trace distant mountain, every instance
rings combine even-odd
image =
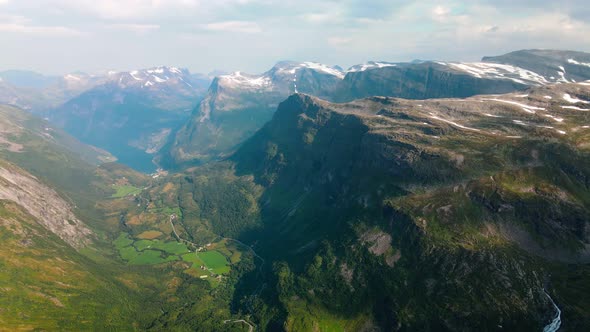
[[[59,106],[48,111],[45,115],[49,120],[84,142],[106,149],[118,157],[121,162],[143,171],[150,172],[156,168],[152,161],[152,154],[156,153],[166,142],[170,133],[188,120],[191,111],[203,96],[210,82],[206,77],[191,74],[188,70],[171,67],[158,67],[127,72],[109,72],[106,76],[99,79],[99,83]],[[65,82],[71,85],[88,80],[85,76],[67,75]]]
[[[486,93],[505,93],[525,88],[538,82],[531,72],[531,79],[523,80],[518,68],[504,67],[481,63],[454,63],[432,62],[421,62],[419,63],[405,63],[355,66],[348,73],[331,99],[336,101],[343,102],[371,96],[391,96],[410,99],[420,99],[458,97],[466,97]]]
[[[13,105],[31,112],[38,115],[44,115],[48,110],[61,104],[85,90],[90,88],[98,84],[102,81],[102,77],[90,75],[84,73],[68,74],[60,77],[56,76],[47,76],[33,72],[23,71],[5,71],[0,74],[0,104],[4,104]]]
[[[543,77],[548,82],[569,82],[584,81],[590,79],[590,53],[571,51],[545,50],[521,50],[498,56],[483,57],[482,62],[503,64],[515,66],[534,72]]]
[[[278,63],[270,70],[260,75],[251,75],[240,72],[220,76],[214,79],[205,97],[190,120],[178,131],[167,155],[163,156],[164,161],[171,159],[176,163],[197,161],[201,162],[226,156],[270,119],[279,102],[291,94],[297,92],[306,93],[328,99],[344,75],[340,69],[310,62],[297,62],[285,61]]]
[[[27,88],[40,89],[45,88],[55,83],[60,79],[56,76],[48,76],[34,72],[30,71],[18,70],[9,70],[0,72],[0,80],[4,81],[16,87],[21,88]]]
[[[523,50],[496,57],[484,57],[481,62],[468,63],[464,62],[416,61],[409,63],[397,63],[371,62],[350,68],[345,78],[339,86],[337,92],[330,100],[347,101],[377,95],[416,99],[468,97],[479,94],[505,93],[534,86],[590,80],[590,53],[548,50]]]
[[[579,81],[590,79],[589,54],[577,52],[544,51],[531,58],[524,55],[532,51],[520,51],[513,54],[494,58],[484,58],[483,62],[467,63],[463,62],[413,61],[409,63],[371,62],[351,67],[345,72],[338,68],[315,63],[281,62],[263,75],[249,75],[239,72],[229,75],[220,76],[214,80],[204,100],[195,111],[191,119],[180,129],[171,143],[162,152],[161,158],[164,164],[171,167],[227,157],[246,139],[270,119],[278,102],[294,92],[305,93],[328,101],[345,102],[372,96],[385,96],[412,99],[451,98],[463,98],[481,94],[501,94],[549,84]],[[568,68],[562,77],[555,69],[561,67]],[[529,60],[515,61],[522,58]]]

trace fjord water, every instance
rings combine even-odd
[[[123,146],[118,149],[110,149],[109,151],[118,158],[118,162],[128,166],[132,168],[137,171],[148,174],[155,172],[158,167],[153,161],[153,155],[149,154],[142,150],[127,146]]]

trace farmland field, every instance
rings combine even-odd
[[[121,233],[117,239],[113,241],[114,244],[118,250],[121,257],[130,264],[137,265],[147,265],[158,264],[182,259],[179,255],[189,253],[188,248],[184,244],[176,242],[167,242],[155,240],[144,240],[134,241],[130,239],[127,233]]]
[[[229,272],[230,268],[227,261],[226,257],[221,254],[220,252],[216,251],[206,251],[204,252],[199,252],[198,257],[204,262],[207,267],[212,269],[216,274],[223,274]]]
[[[152,240],[161,236],[162,236],[162,232],[153,230],[149,230],[151,231],[146,231],[138,235],[137,237],[140,239]]]
[[[141,189],[131,185],[114,185],[113,188],[117,191],[110,197],[115,198],[120,198],[125,197],[129,195],[137,194],[141,192]]]

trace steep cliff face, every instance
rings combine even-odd
[[[516,329],[541,329],[553,315],[553,307],[543,291],[547,280],[556,281],[563,277],[566,264],[581,267],[590,260],[590,215],[589,120],[585,103],[590,101],[588,83],[534,88],[523,93],[454,99],[416,101],[378,97],[337,105],[302,95],[294,95],[280,105],[271,122],[241,147],[232,158],[238,175],[253,175],[256,182],[267,188],[261,198],[261,218],[265,229],[258,240],[256,250],[271,261],[280,262],[275,269],[279,297],[266,301],[278,301],[286,313],[282,318],[290,329],[313,329],[329,321],[354,330],[369,325],[383,330],[444,329],[459,330],[511,328]],[[572,327],[588,326],[589,317],[571,306],[566,313]],[[581,304],[580,299],[556,287],[549,290],[561,301]]]
[[[47,186],[31,175],[12,165],[0,161],[0,199],[6,200],[14,202],[24,208],[28,213],[36,218],[47,231],[51,232],[73,247],[79,248],[89,243],[92,233],[74,214],[72,210],[72,206],[62,198],[52,189]]]

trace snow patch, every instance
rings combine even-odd
[[[431,113],[430,118],[445,122],[446,123],[450,124],[459,128],[474,131],[479,132],[482,131],[478,129],[465,126],[462,125],[455,122],[438,117],[438,116]]]
[[[155,82],[159,83],[163,83],[167,81],[167,79],[163,79],[155,75],[150,76],[155,80]]]
[[[398,65],[393,63],[381,62],[370,61],[366,63],[361,65],[356,65],[350,68],[349,68],[347,72],[362,72],[371,69],[390,67],[394,67]]]
[[[163,74],[165,71],[164,67],[157,67],[159,68],[151,69],[147,70],[147,73],[152,74]]]
[[[560,123],[564,121],[564,119],[562,118],[556,117],[552,115],[548,114],[543,114],[544,117],[550,118],[555,121]]]
[[[589,104],[590,102],[573,97],[569,94],[565,93],[563,95],[563,99],[570,103],[574,104],[576,103],[580,103]]]
[[[535,110],[545,110],[545,108],[544,108],[533,106],[528,105],[512,101],[504,100],[500,99],[493,98],[489,99],[485,99],[483,100],[488,100],[500,102],[509,104],[521,107],[525,112],[534,114],[535,112],[536,114]]]
[[[590,63],[587,63],[579,62],[573,59],[568,59],[567,62],[573,64],[583,66],[590,67]]]
[[[190,87],[193,88],[193,86],[189,83],[185,81],[182,77],[179,77],[180,80]]]
[[[529,125],[524,122],[520,120],[513,120],[513,122],[519,125],[523,126],[527,126]]]
[[[448,63],[436,62],[440,64],[449,66],[457,70],[465,72],[477,78],[490,78],[511,80],[525,85],[527,81],[536,85],[542,85],[550,83],[545,77],[534,72],[517,67],[509,65],[482,62],[468,63]]]
[[[559,82],[568,83],[570,82],[566,79],[565,74],[566,73],[562,71],[558,71],[558,73],[560,77],[557,81]],[[559,66],[562,68],[564,67]]]
[[[132,71],[129,73],[132,78],[138,81],[142,81],[142,79],[136,76],[139,72],[136,70],[134,71]]]
[[[305,62],[301,64],[301,67],[312,69],[321,72],[343,79],[344,77],[344,73],[343,73],[339,70],[328,66],[323,64],[312,62]]]
[[[581,111],[590,111],[590,109],[584,109],[574,106],[561,106],[561,108],[565,109],[569,109]]]
[[[270,77],[264,75],[260,76],[246,75],[238,71],[232,74],[219,76],[220,79],[231,86],[245,86],[257,88],[261,88],[271,86],[272,82]]]

